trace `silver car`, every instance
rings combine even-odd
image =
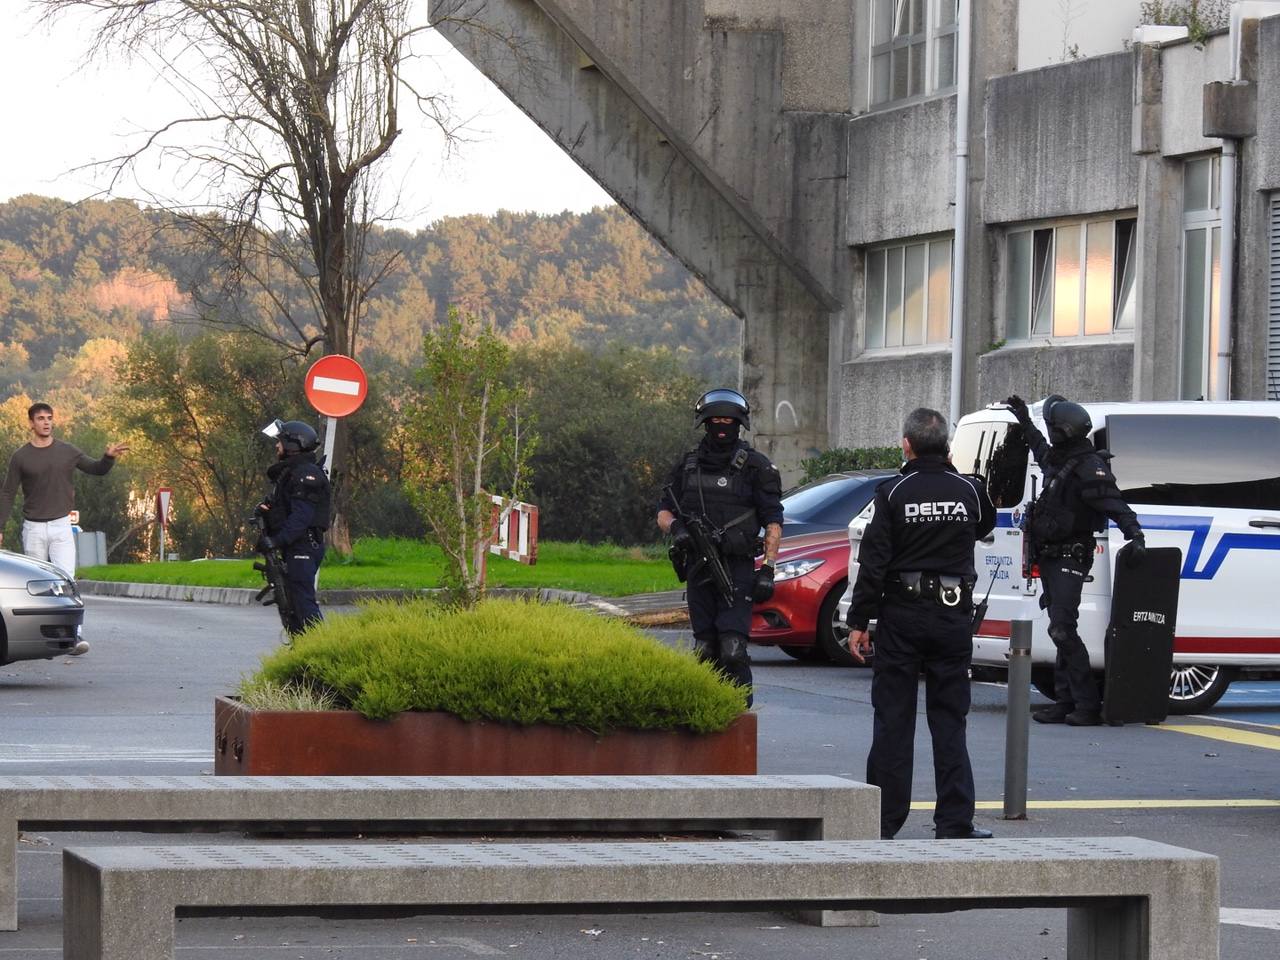
[[[23,660],[48,659],[61,655],[78,655],[88,651],[88,644],[82,640],[84,605],[74,582],[59,568],[52,564],[10,551],[0,549],[0,664]]]

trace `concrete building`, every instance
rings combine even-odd
[[[743,319],[742,386],[756,405],[756,436],[786,469],[819,449],[894,443],[905,411],[921,403],[947,410],[951,401],[951,300],[963,264],[961,411],[1019,392],[1031,398],[1055,391],[1078,399],[1280,398],[1280,16],[1280,4],[1251,3],[1241,29],[1189,40],[1182,29],[1139,27],[1140,0],[973,0],[964,249],[955,250],[958,0],[433,0],[433,13],[441,31]],[[1223,249],[1224,217],[1230,231],[1233,183],[1236,244]]]

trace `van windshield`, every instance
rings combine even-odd
[[[951,445],[953,465],[962,473],[980,476],[987,484],[989,494],[995,507],[1010,507],[1020,502],[1024,492],[1028,455],[1026,444],[1022,441],[1020,428],[1005,421],[968,422],[958,427]]]
[[[1215,415],[1113,415],[1107,418],[1107,443],[1113,458],[1111,466],[1124,497],[1133,504],[1280,510],[1280,419],[1271,416]]]

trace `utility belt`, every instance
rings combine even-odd
[[[890,576],[886,581],[884,591],[889,596],[914,602],[930,601],[949,609],[969,609],[972,605],[973,592],[976,577],[920,572],[900,572]]]
[[[1043,544],[1038,546],[1037,551],[1038,558],[1045,559],[1072,559],[1080,562],[1091,561],[1095,552],[1094,543],[1072,542],[1063,543]]]

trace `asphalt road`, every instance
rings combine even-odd
[[[1223,859],[1222,957],[1234,960],[1273,960],[1280,955],[1280,897],[1275,880],[1280,856],[1280,683],[1245,683],[1233,688],[1207,718],[1176,718],[1162,726],[1078,729],[1032,725],[1028,821],[1001,821],[1005,688],[975,683],[969,738],[981,807],[978,821],[1005,836],[1137,835],[1214,853]],[[657,958],[949,960],[1065,958],[1065,911],[1036,909],[884,917],[875,929],[818,929],[772,914],[585,915],[557,917],[424,917],[394,920],[188,919],[177,925],[181,960],[436,958]],[[90,597],[86,634],[95,647],[86,657],[0,667],[0,773],[193,774],[212,772],[212,697],[230,690],[279,640],[278,623],[262,609]],[[759,765],[761,773],[828,773],[860,778],[870,737],[869,672],[813,667],[759,648],[755,653],[760,725]],[[0,959],[60,957],[60,855],[64,845],[157,842],[157,835],[25,834],[20,844],[20,932],[0,934]],[[931,783],[927,734],[922,718],[917,734],[916,801],[904,837],[930,836]],[[668,643],[688,642],[679,631],[656,631]],[[244,842],[238,835],[215,835],[198,842]]]

